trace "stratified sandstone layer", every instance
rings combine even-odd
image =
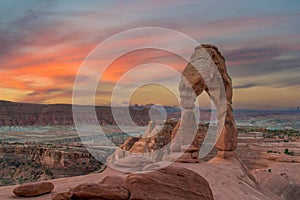
[[[0,169],[1,167],[0,176],[0,186],[9,184],[13,184],[36,181],[46,179],[50,179],[68,176],[73,176],[86,174],[101,169],[102,164],[97,160],[83,147],[68,146],[67,148],[62,146],[56,145],[58,146],[47,144],[34,144],[0,144]],[[104,151],[102,155],[106,155]]]
[[[225,151],[234,151],[237,147],[237,130],[233,116],[232,109],[232,82],[227,72],[225,61],[223,56],[215,46],[206,44],[200,46],[195,49],[190,62],[184,70],[182,74],[182,79],[179,86],[181,101],[181,105],[183,108],[183,112],[179,128],[177,133],[178,137],[171,149],[174,152],[179,152],[182,145],[187,145],[191,144],[191,141],[187,141],[187,138],[192,138],[196,137],[196,126],[193,112],[195,105],[196,97],[205,91],[213,102],[218,112],[218,127],[221,131],[215,146],[220,151],[218,155],[224,158],[229,158],[232,154]],[[195,149],[195,153],[199,147],[192,144],[185,154],[194,153],[191,149]],[[225,116],[223,121],[223,116]]]
[[[5,101],[0,101],[0,126],[35,126],[58,125],[74,125],[73,115],[72,110],[72,104],[41,104],[21,103]],[[113,117],[112,112],[110,107],[106,106],[96,106],[95,109],[97,117],[98,122],[102,125],[114,125],[116,124]],[[130,109],[131,118],[132,117],[134,122],[139,125],[146,125],[150,119],[148,115],[149,108],[136,109],[132,106]],[[90,123],[95,120],[93,116],[89,116],[88,113],[82,112],[78,120],[79,122]],[[90,106],[86,106],[82,105],[84,106],[79,106],[83,111],[90,108]],[[121,113],[126,108],[119,108]]]

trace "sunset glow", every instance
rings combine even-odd
[[[42,103],[71,103],[73,84],[78,70],[87,55],[102,41],[114,34],[133,28],[149,26],[163,27],[179,31],[195,39],[200,43],[210,43],[216,45],[225,56],[228,70],[233,80],[234,92],[234,108],[262,108],[267,109],[294,108],[300,105],[300,28],[299,24],[300,10],[300,1],[263,1],[240,2],[231,1],[221,4],[216,1],[146,1],[133,1],[129,4],[122,1],[100,1],[88,3],[84,1],[52,1],[46,2],[31,0],[26,1],[0,1],[0,80],[0,100]],[[176,55],[158,50],[149,49],[131,52],[114,61],[101,79],[102,83],[98,87],[96,103],[100,105],[107,105],[115,83],[129,70],[140,65],[150,63],[160,63],[171,67],[179,71],[183,70],[187,63]],[[131,98],[131,103],[147,104],[153,102],[168,105],[178,104],[171,93],[157,86],[147,86],[139,89]],[[112,49],[117,51],[119,46],[134,43],[138,44],[143,40],[153,40],[157,38],[136,38],[136,39],[113,45]],[[154,79],[173,79],[167,74],[147,74]],[[203,101],[202,106],[209,107],[209,101]],[[174,79],[174,89],[179,85]],[[161,101],[156,99],[157,95],[163,97]]]

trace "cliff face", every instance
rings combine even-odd
[[[0,101],[0,126],[34,126],[57,125],[74,125],[72,109],[72,105],[64,104],[41,104],[19,103],[12,102],[6,101]],[[115,125],[110,107],[106,106],[95,106],[96,113],[99,124],[104,125]],[[130,113],[133,120],[139,125],[147,125],[149,118],[148,114],[149,108],[145,108],[139,109],[130,108]],[[95,119],[91,117],[84,113],[82,113],[82,118],[78,121],[89,122]],[[120,108],[121,112],[124,108]]]
[[[85,174],[95,171],[101,168],[102,164],[97,161],[83,146],[64,146],[28,144],[1,144],[0,149],[0,186],[3,185],[20,183],[24,182],[41,180],[69,176],[73,176]]]

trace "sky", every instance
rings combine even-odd
[[[165,1],[161,0],[147,1],[90,1],[76,0],[72,1],[2,0],[0,6],[0,99],[10,101],[44,103],[72,103],[72,91],[75,78],[80,67],[89,53],[100,43],[113,35],[133,28],[150,27],[162,27],[178,31],[187,35],[201,43],[209,43],[217,46],[225,57],[228,72],[232,78],[234,94],[233,103],[234,108],[243,109],[274,109],[295,108],[300,105],[300,28],[299,24],[300,12],[300,0],[267,0],[239,1],[229,0]],[[142,104],[153,103],[168,105],[175,105],[179,103],[174,94],[178,87],[178,81],[172,74],[166,73],[155,66],[149,65],[133,72],[134,77],[124,82],[123,89],[116,94],[117,104],[121,105],[126,102]],[[116,83],[130,70],[139,65],[150,63],[161,63],[172,67],[180,72],[184,69],[186,62],[169,52],[164,52],[150,49],[131,52],[121,56],[112,63],[100,80],[96,94],[95,100],[98,105],[106,105],[110,103],[111,95]],[[130,82],[138,81],[138,78],[158,81],[163,80],[168,82],[172,87],[168,88],[153,84],[141,85],[132,92]],[[210,107],[207,95],[203,94],[198,98],[202,107]],[[138,39],[111,45],[112,51],[117,51],[119,46],[140,41]]]

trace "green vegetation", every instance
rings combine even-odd
[[[255,127],[239,126],[238,129],[239,134],[242,134],[254,132],[259,132],[263,133],[263,137],[265,138],[276,139],[284,139],[285,142],[294,141],[296,137],[298,139],[300,136],[300,131],[298,130],[289,129],[281,130],[268,130],[267,128],[259,127]]]
[[[294,151],[291,151],[291,153],[287,147],[284,152],[286,155],[294,156]]]
[[[14,180],[12,179],[6,178],[8,179],[1,178],[0,181],[0,186],[13,185],[14,184]]]
[[[279,153],[279,154],[281,153],[275,150],[268,150],[267,153]]]
[[[272,172],[272,169],[268,169],[268,172]]]

